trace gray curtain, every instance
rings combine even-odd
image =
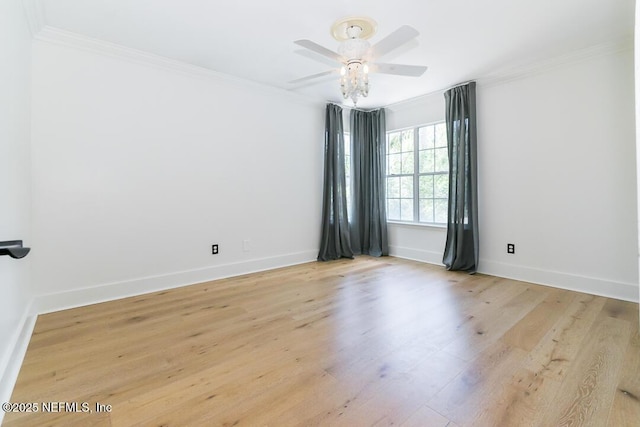
[[[475,81],[451,89],[445,92],[446,110],[446,121],[449,159],[449,201],[447,235],[443,262],[448,270],[459,270],[474,273],[478,266],[478,250],[479,246],[478,233],[477,172],[477,142]]]
[[[388,245],[386,210],[385,202],[386,156],[386,132],[385,113],[384,109],[372,111],[362,111],[353,109],[350,116],[350,129],[352,145],[351,149],[352,157],[352,175],[353,203],[351,223],[351,242],[354,254],[366,254],[376,256],[384,256],[389,254]]]
[[[318,260],[323,261],[338,259],[342,257],[353,258],[353,252],[351,247],[347,207],[345,173],[345,159],[342,108],[333,104],[328,104],[326,108],[325,129],[324,184],[321,240]]]

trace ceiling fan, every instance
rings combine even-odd
[[[376,62],[377,59],[404,45],[417,37],[420,32],[407,25],[402,26],[372,46],[367,40],[376,33],[376,23],[372,19],[364,17],[350,17],[338,20],[331,26],[331,34],[339,43],[337,53],[310,40],[298,40],[294,43],[311,51],[330,59],[334,62],[341,65],[339,69],[333,69],[294,80],[288,83],[300,87],[318,83],[322,78],[340,72],[340,87],[344,99],[351,98],[355,106],[359,97],[367,97],[369,90],[369,73],[379,73],[406,76],[419,77],[427,70],[427,66],[408,65]]]

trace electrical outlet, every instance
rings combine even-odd
[[[213,244],[211,248],[212,248],[212,254],[214,255],[219,253],[219,251],[218,244]]]
[[[508,243],[507,246],[507,253],[510,254],[515,254],[515,244],[511,243]]]
[[[250,252],[250,239],[244,239],[243,242],[243,251],[246,252]]]

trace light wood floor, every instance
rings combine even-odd
[[[637,304],[487,276],[445,272],[443,268],[399,259],[362,257],[354,260],[306,264],[39,316],[12,399],[13,402],[36,402],[41,406],[39,414],[6,414],[5,426],[59,425],[228,426],[400,425],[405,426],[638,426],[640,421],[640,345]],[[77,402],[79,411],[86,401],[93,413],[43,413],[42,402]],[[112,405],[111,412],[95,412],[96,403]]]

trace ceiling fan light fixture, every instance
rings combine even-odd
[[[340,73],[341,74],[340,83],[341,92],[344,99],[351,99],[356,107],[359,97],[367,97],[369,92],[369,67],[366,61],[371,49],[371,46],[367,39],[373,36],[377,29],[377,25],[375,21],[370,18],[364,17],[348,17],[336,21],[331,28],[331,33],[334,38],[340,42],[337,51],[340,56],[343,57],[345,62],[341,68]]]
[[[360,60],[351,61],[341,68],[341,73],[340,86],[342,95],[344,99],[351,99],[356,107],[359,97],[367,97],[369,92],[369,77],[368,79],[369,68],[367,63]]]

